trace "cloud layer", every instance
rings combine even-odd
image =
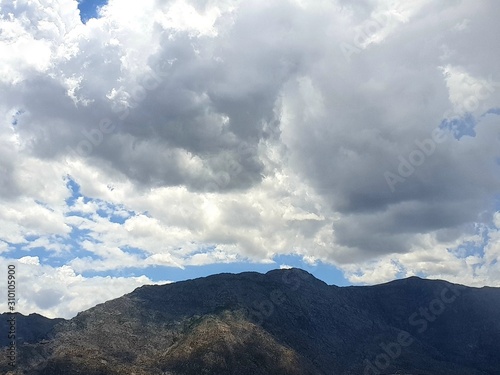
[[[272,263],[278,254],[295,254],[308,263],[324,262],[340,269],[351,283],[372,283],[410,275],[444,278],[472,285],[500,285],[499,194],[500,46],[492,38],[500,32],[496,16],[500,7],[494,0],[474,4],[463,1],[367,1],[363,2],[286,0],[272,1],[144,1],[112,0],[99,10],[99,18],[81,23],[76,0],[0,2],[0,42],[0,251],[4,264],[18,260],[36,282],[19,301],[25,311],[41,311],[50,315],[70,316],[83,308],[121,294],[151,279],[146,276],[123,277],[112,274],[124,269],[163,266],[181,267],[234,262]],[[75,293],[84,293],[87,303],[67,303]],[[115,291],[90,297],[94,289],[107,286]]]

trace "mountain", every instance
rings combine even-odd
[[[9,323],[8,319],[15,317],[16,323],[16,334],[18,343],[36,343],[48,338],[49,333],[57,323],[64,321],[64,319],[56,318],[58,319],[50,319],[37,314],[31,314],[27,316],[19,313],[5,313],[0,315],[0,332],[4,333],[9,332]],[[2,334],[0,337],[0,347],[8,346],[10,341],[7,334]]]
[[[297,374],[312,375],[354,374],[359,375],[405,374],[413,375],[500,375],[500,288],[472,288],[437,280],[426,280],[414,277],[374,286],[360,287],[331,287],[299,268],[258,273],[224,274],[159,286],[143,286],[120,298],[106,302],[79,314],[71,320],[57,322],[42,342],[17,343],[18,362],[14,372],[4,358],[0,358],[0,373],[36,375],[116,375],[120,374],[151,375],[231,375]]]

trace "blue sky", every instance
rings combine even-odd
[[[98,18],[97,10],[101,7],[107,3],[107,1],[103,0],[79,0],[78,4],[78,8],[80,11],[80,15],[82,22],[86,23],[89,19],[96,18]]]
[[[234,1],[154,1],[110,0],[106,2],[62,0],[57,7],[49,0],[1,5],[0,29],[7,31],[0,43],[0,89],[10,93],[0,99],[0,274],[13,262],[19,267],[19,312],[68,317],[145,284],[183,280],[221,272],[265,271],[282,267],[301,267],[331,285],[375,284],[414,275],[476,286],[500,285],[500,73],[497,62],[500,57],[500,45],[487,36],[500,33],[497,17],[500,3],[490,0],[481,2],[371,1],[353,5],[343,1],[287,0],[276,2]]]

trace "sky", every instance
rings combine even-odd
[[[80,12],[80,17],[82,22],[85,23],[91,19],[99,18],[99,9],[108,2],[105,0],[78,0],[78,8]]]
[[[7,265],[16,265],[18,312],[69,318],[83,310],[130,292],[143,284],[161,284],[223,272],[266,271],[278,268],[301,267],[331,285],[369,285],[414,275],[476,286],[500,286],[500,45],[494,40],[500,33],[500,3],[495,0],[470,1],[390,0],[244,0],[110,0],[106,2],[66,0],[0,0],[0,295],[7,295]]]

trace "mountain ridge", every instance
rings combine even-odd
[[[238,374],[388,374],[404,371],[408,374],[431,375],[500,375],[500,324],[497,317],[500,306],[500,288],[473,288],[440,280],[429,280],[413,277],[377,285],[340,287],[323,282],[304,270],[294,268],[270,271],[265,274],[255,272],[227,273],[162,285],[145,285],[123,296],[98,305],[68,320],[57,322],[44,339],[46,343],[32,342],[18,346],[19,363],[15,374],[42,375],[74,374],[78,373],[108,375],[136,373],[145,375]],[[0,371],[8,371],[6,364],[0,361]]]

